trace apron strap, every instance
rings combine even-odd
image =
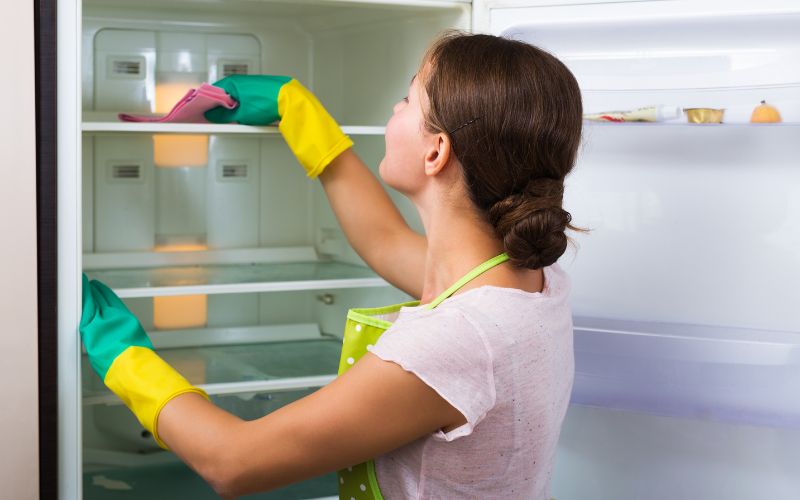
[[[467,283],[481,274],[498,265],[510,259],[509,256],[504,252],[478,265],[461,278],[430,303],[427,306],[428,309],[433,309]]]

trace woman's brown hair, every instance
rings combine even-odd
[[[562,206],[565,178],[574,165],[581,137],[582,121],[582,103],[577,81],[565,65],[549,53],[526,43],[489,35],[448,32],[432,45],[424,58],[420,72],[430,105],[425,114],[425,126],[429,132],[449,134],[453,152],[462,166],[464,180],[472,202],[483,213],[494,228],[513,264],[524,268],[537,269],[552,264],[565,252],[568,241],[565,229],[580,230],[570,224],[571,216]]]

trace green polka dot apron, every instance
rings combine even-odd
[[[371,308],[350,309],[347,315],[338,375],[342,375],[376,344],[381,335],[391,326],[393,320],[402,307],[412,307],[420,305],[418,300],[383,307]],[[383,499],[377,480],[374,461],[370,461],[338,471],[340,500],[359,500],[363,499],[378,500]],[[427,305],[427,309],[433,309],[474,278],[509,259],[505,252],[477,266],[469,272]]]

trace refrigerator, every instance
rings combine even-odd
[[[57,476],[50,493],[60,499],[215,498],[212,489],[168,452],[162,450],[92,372],[79,340],[81,271],[110,285],[141,321],[162,356],[225,409],[247,419],[257,418],[315,390],[335,378],[346,310],[410,300],[371,271],[347,243],[318,182],[307,179],[275,127],[119,122],[117,113],[165,113],[189,88],[233,74],[289,74],[310,87],[354,142],[356,151],[375,172],[384,151],[384,126],[430,42],[445,29],[491,33],[534,43],[561,58],[579,79],[586,112],[633,109],[649,105],[725,109],[723,124],[693,124],[685,118],[655,123],[585,123],[583,143],[575,169],[566,182],[565,207],[588,233],[571,235],[574,243],[559,262],[571,276],[576,365],[574,391],[559,443],[552,493],[557,500],[704,498],[800,499],[800,324],[795,287],[800,278],[800,6],[795,1],[421,0],[137,0],[56,0],[52,95],[41,98],[57,106],[52,210],[57,222],[48,248],[55,254],[49,272],[58,284],[53,299],[51,392],[57,440],[42,460]],[[331,474],[248,499],[328,499],[336,495],[336,477]],[[751,124],[750,113],[762,100],[780,109],[782,123]],[[389,190],[410,226],[423,232],[412,204]]]

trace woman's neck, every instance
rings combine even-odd
[[[494,229],[485,218],[477,213],[463,188],[463,183],[456,183],[451,179],[442,179],[439,183],[435,183],[412,199],[417,208],[424,227],[427,240],[427,251],[421,300],[422,305],[432,301],[472,269],[504,251],[503,243],[496,235]],[[530,292],[540,292],[544,286],[544,275],[542,269],[532,270],[513,266],[506,262],[488,270],[463,286],[457,293],[485,285],[519,289]]]
[[[479,219],[465,211],[444,210],[434,214],[422,215],[427,237],[427,254],[421,303],[429,303],[459,279],[479,264],[503,252],[502,243],[497,239],[488,223]]]

